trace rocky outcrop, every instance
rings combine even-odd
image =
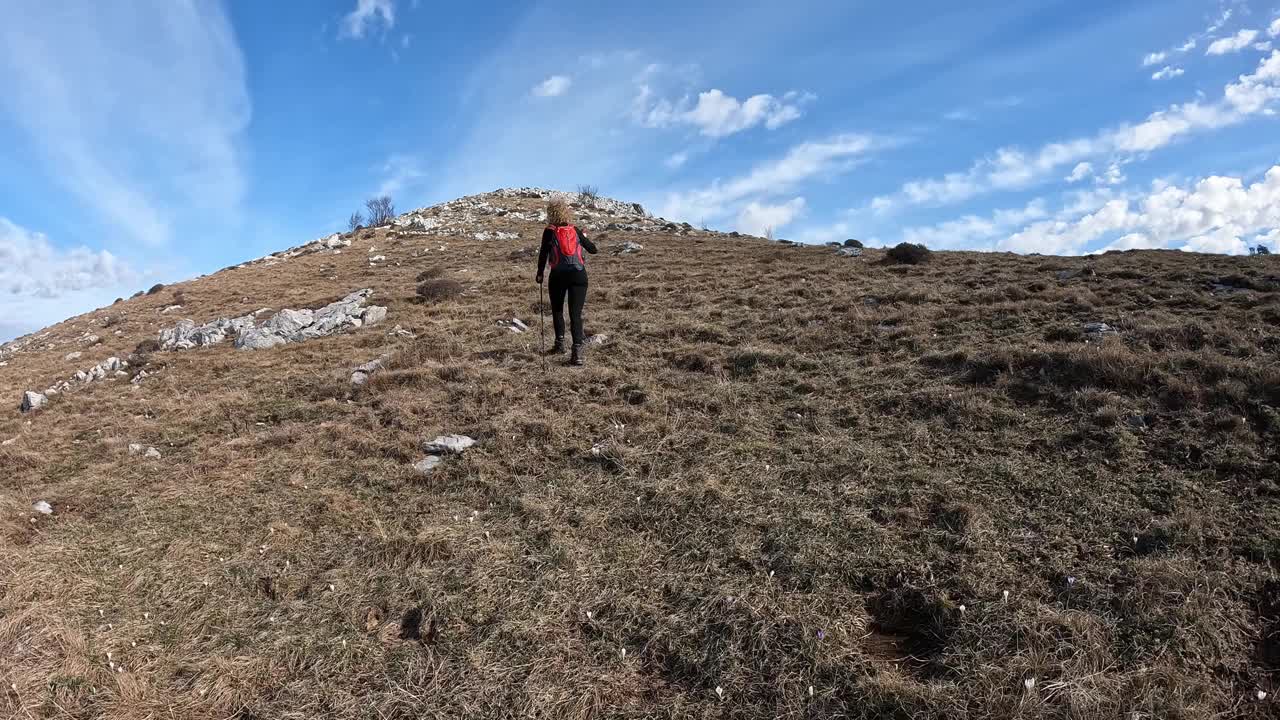
[[[221,318],[199,326],[190,320],[182,320],[174,327],[160,331],[159,343],[162,350],[184,350],[218,344],[233,336],[235,347],[244,350],[259,350],[330,335],[352,328],[377,324],[386,318],[386,307],[367,305],[368,298],[372,296],[372,290],[364,289],[352,293],[340,300],[318,309],[283,309],[271,316],[260,326],[256,325],[256,313],[235,318]]]

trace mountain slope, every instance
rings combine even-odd
[[[937,252],[926,265],[890,265],[878,249],[858,257],[684,228],[607,200],[584,221],[603,249],[592,259],[587,331],[608,336],[579,371],[538,355],[538,288],[532,283],[543,191],[494,192],[402,216],[395,227],[361,231],[142,295],[7,345],[0,369],[0,443],[0,640],[0,715],[19,717],[949,717],[1269,717],[1280,663],[1280,362],[1280,261],[1158,252],[1115,253],[1090,259]],[[183,351],[157,350],[160,333],[186,317],[197,324],[269,310],[318,308],[367,287],[386,319],[261,351],[236,350],[232,341]],[[129,376],[73,383],[37,412],[18,412],[22,392],[49,387],[112,356],[127,361]],[[424,441],[458,432],[478,442],[423,475]],[[420,275],[459,282],[462,292],[420,300],[414,290]],[[356,387],[353,370],[381,357],[385,366]],[[515,317],[532,327],[520,334],[503,324]],[[613,255],[628,240],[644,249]]]

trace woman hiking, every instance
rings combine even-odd
[[[582,315],[588,287],[588,280],[583,249],[592,254],[597,253],[597,248],[573,223],[572,211],[566,201],[557,198],[549,203],[546,209],[548,224],[543,233],[536,280],[539,285],[543,284],[546,265],[550,261],[549,293],[555,334],[555,343],[551,351],[555,355],[564,352],[565,323],[563,313],[566,295],[569,303],[569,314],[573,341],[570,365],[584,366],[583,348],[584,338]]]

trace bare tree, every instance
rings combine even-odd
[[[364,219],[363,214],[358,211],[351,214],[348,224],[349,231],[353,231],[364,225]]]
[[[771,226],[769,226],[764,229],[764,237],[770,241],[774,240],[774,228]]]
[[[599,197],[599,192],[597,187],[593,185],[585,184],[578,186],[578,192],[581,202],[586,206],[594,207]]]
[[[372,227],[379,227],[390,223],[394,217],[394,208],[390,196],[383,196],[371,199],[366,202],[366,208],[369,213],[369,225]]]

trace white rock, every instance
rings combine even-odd
[[[605,344],[609,341],[609,336],[606,334],[597,334],[585,338],[585,344],[588,346],[597,346]]]
[[[42,409],[47,405],[48,400],[47,395],[31,391],[25,391],[20,407],[21,412],[26,413]]]
[[[369,261],[371,264],[375,263],[384,262],[387,258],[383,255],[377,255],[369,258]]]
[[[361,316],[364,325],[376,325],[386,318],[387,314],[387,308],[383,306],[372,306],[365,309]]]
[[[145,449],[143,445],[136,443],[132,443],[128,445],[128,451],[129,455],[137,455],[143,453]]]
[[[33,511],[41,514],[48,515],[53,514],[53,507],[46,501],[41,500],[34,503],[32,506]]]
[[[167,306],[161,310],[161,314],[166,314],[180,310],[183,308],[183,305],[173,305]]]
[[[286,339],[265,329],[250,329],[240,334],[235,341],[235,348],[242,350],[260,350],[267,349],[287,343]]]
[[[63,359],[67,361],[72,361],[80,359],[82,357],[83,353],[79,351],[75,351],[67,354]]]
[[[429,455],[428,457],[414,464],[413,469],[419,473],[424,475],[428,474],[438,466],[442,461],[440,457],[435,455]]]
[[[144,457],[148,459],[160,459],[162,456],[160,452],[154,447],[149,447],[144,454]]]
[[[445,436],[438,436],[432,441],[423,444],[423,451],[429,454],[445,454],[449,453],[460,454],[475,444],[476,440],[464,435],[449,435]]]

